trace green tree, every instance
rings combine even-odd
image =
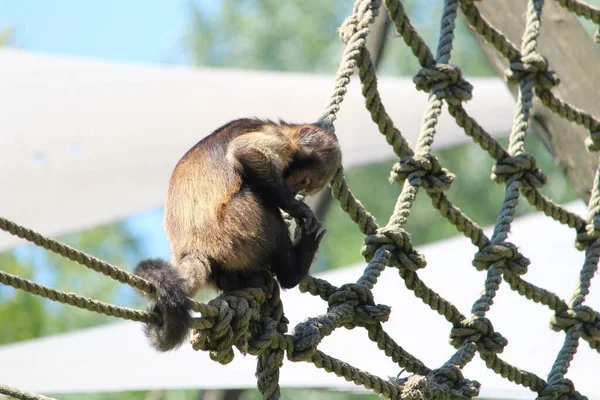
[[[12,44],[14,37],[14,29],[11,27],[7,27],[0,30],[0,47],[4,47]]]
[[[336,30],[351,7],[352,2],[348,0],[336,1],[306,0],[281,2],[277,0],[223,0],[213,9],[200,2],[189,4],[189,26],[183,41],[188,60],[196,65],[251,69],[313,72],[335,69],[341,50]]]
[[[132,290],[107,277],[54,254],[32,245],[27,245],[18,249],[0,254],[0,268],[9,273],[44,284],[63,291],[72,292],[88,297],[122,305],[143,305],[142,300],[135,296]],[[54,302],[8,287],[0,286],[0,319],[12,323],[0,325],[0,345],[9,343],[114,321],[109,317]],[[72,246],[116,265],[127,266],[142,256],[140,244],[123,224],[113,224],[63,236],[60,240]]]
[[[195,65],[251,69],[308,72],[332,72],[337,69],[343,46],[336,30],[352,10],[353,0],[345,0],[330,2],[318,0],[297,0],[282,2],[275,0],[223,0],[212,7],[200,2],[189,4],[189,26],[183,39],[185,59]],[[458,21],[457,37],[453,59],[457,62],[465,61],[464,72],[471,75],[492,75],[493,71],[464,24]],[[383,74],[414,75],[419,69],[418,64],[392,26],[388,35],[388,49],[385,53],[381,69]],[[442,2],[425,3],[414,1],[406,1],[405,7],[427,43],[433,46],[437,40],[442,8]],[[382,12],[387,12],[383,6]]]

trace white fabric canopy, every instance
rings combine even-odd
[[[233,362],[226,367],[211,361],[207,353],[193,351],[187,344],[174,353],[158,354],[148,346],[139,324],[124,322],[0,347],[0,375],[5,383],[32,390],[47,393],[186,388],[254,388],[256,357],[237,354]],[[547,307],[526,300],[503,283],[488,315],[496,330],[508,339],[509,343],[500,357],[516,366],[546,378],[565,337],[564,332],[553,332],[548,326],[552,313]],[[515,220],[510,239],[532,262],[524,279],[539,286],[553,291],[568,301],[575,287],[584,256],[572,246],[576,235],[573,230],[538,213]],[[406,289],[396,270],[387,268],[382,274],[374,291],[376,303],[392,305],[392,315],[383,327],[403,348],[433,368],[441,366],[456,350],[447,343],[451,324],[431,310]],[[419,274],[423,281],[458,307],[466,315],[483,288],[485,273],[476,271],[470,264],[476,248],[463,236],[419,247],[429,263]],[[325,339],[320,347],[324,352],[381,377],[395,376],[401,370],[369,341],[365,330],[359,328],[349,331],[341,328]],[[306,363],[291,363],[285,359],[281,374],[281,386],[286,387],[322,387],[344,389],[356,389],[353,384]],[[482,360],[477,356],[464,370],[464,376],[482,383],[481,397],[531,399],[536,394],[503,379],[486,368]],[[600,356],[582,340],[566,377],[573,380],[578,390],[593,399],[600,399],[600,386],[597,381]],[[284,293],[283,300],[286,314],[291,321],[290,328],[307,317],[324,313],[327,305],[323,301],[294,289]],[[364,264],[319,275],[337,285],[355,281],[362,272]],[[593,287],[586,303],[596,310],[600,309],[600,289]],[[583,217],[586,213],[585,206],[579,202],[567,206]]]
[[[216,128],[234,118],[253,116],[284,119],[293,122],[314,121],[319,118],[332,93],[334,76],[325,75],[240,71],[236,70],[130,65],[52,56],[2,49],[0,53],[0,162],[0,215],[51,236],[72,232],[115,221],[137,212],[148,210],[163,203],[169,176],[176,162],[192,145]],[[336,127],[343,149],[345,168],[392,157],[393,153],[366,110],[359,86],[354,78],[340,112]],[[507,136],[513,119],[514,101],[501,79],[471,79],[475,87],[473,100],[465,105],[470,113],[494,136]],[[415,142],[428,95],[416,91],[410,78],[381,78],[379,86],[387,109],[404,135]],[[440,122],[436,145],[442,147],[470,140],[445,112]],[[0,234],[0,252],[23,242],[9,235]]]

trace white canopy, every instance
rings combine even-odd
[[[156,353],[148,346],[139,324],[124,322],[0,347],[0,377],[8,384],[44,393],[89,392],[147,389],[210,388],[255,388],[255,357],[238,355],[230,365],[223,366],[210,360],[206,352],[195,352],[186,344],[178,351],[165,354]],[[503,283],[488,315],[495,328],[510,341],[500,357],[516,366],[546,378],[565,337],[564,333],[551,331],[548,326],[552,313],[547,307],[526,300]],[[584,256],[573,247],[575,232],[539,213],[515,220],[510,238],[532,262],[524,279],[553,291],[568,301],[574,289]],[[408,292],[394,268],[384,271],[374,291],[376,303],[392,305],[392,315],[383,327],[401,346],[433,368],[441,366],[455,350],[447,343],[451,325]],[[462,236],[418,248],[428,259],[428,266],[418,273],[423,281],[467,314],[483,287],[486,272],[478,272],[470,264],[476,248]],[[401,370],[369,341],[365,330],[358,328],[351,331],[339,329],[325,339],[320,347],[324,352],[381,377],[395,376]],[[284,360],[280,382],[283,387],[321,387],[345,389],[356,389],[353,384],[306,363],[294,363]],[[534,394],[526,389],[506,381],[486,368],[478,356],[463,370],[466,378],[478,380],[482,385],[480,396],[490,398],[533,398]],[[567,377],[573,380],[578,390],[593,399],[600,399],[600,386],[597,382],[600,356],[582,340]],[[291,327],[308,317],[324,313],[327,307],[323,301],[294,289],[284,293],[283,302]],[[355,281],[362,272],[364,264],[319,275],[337,285]],[[593,289],[586,303],[598,310],[600,303],[600,290]],[[585,206],[578,201],[567,207],[582,216],[586,214]]]
[[[285,119],[291,121],[315,121],[321,114],[332,92],[335,77],[327,75],[239,71],[219,69],[129,65],[59,57],[2,49],[0,56],[0,183],[3,189],[0,198],[0,215],[51,236],[72,232],[115,221],[136,212],[148,210],[163,203],[168,178],[176,162],[192,145],[219,126],[237,117],[250,116]],[[393,153],[366,110],[356,77],[342,106],[336,126],[343,150],[345,167],[392,158]],[[471,79],[475,87],[473,100],[466,105],[470,113],[494,136],[505,136],[509,133],[513,117],[514,101],[501,79]],[[381,78],[379,86],[387,109],[404,135],[415,142],[428,95],[416,91],[410,78]],[[435,145],[441,147],[469,140],[448,115],[444,112]],[[19,240],[9,235],[0,235],[0,252],[19,244]]]

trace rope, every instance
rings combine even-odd
[[[369,32],[368,26],[372,23],[377,15],[380,5],[380,1],[376,0],[357,0],[354,6],[352,15],[345,20],[339,30],[340,37],[346,45],[342,57],[335,80],[333,93],[326,107],[321,119],[332,126],[337,117],[337,113],[340,109],[339,105],[343,100],[347,91],[347,87],[356,64],[356,60],[366,44],[366,38]]]
[[[56,400],[56,399],[45,396],[27,391],[22,389],[18,389],[4,384],[0,383],[0,394],[23,400]]]
[[[103,274],[115,280],[128,285],[151,296],[155,296],[156,290],[151,283],[133,274],[126,271],[55,240],[47,237],[33,230],[24,227],[3,217],[0,217],[0,229],[9,233],[62,256],[67,259],[74,261],[95,271]],[[147,316],[143,317],[139,316],[135,317],[127,309],[102,303],[87,299],[92,304],[106,304],[103,306],[98,306],[103,314],[124,318],[143,322],[147,321]],[[7,279],[9,275],[11,281],[22,286],[16,288],[26,290],[23,288],[37,286],[41,288],[41,286],[6,273],[2,272],[6,277],[2,279]],[[198,312],[209,313],[214,312],[204,304],[192,300],[191,303],[194,310]],[[70,294],[63,293],[60,297],[65,299],[70,298],[69,302],[63,301],[67,304],[75,305],[75,303],[84,304],[81,299],[74,297]],[[107,314],[109,309],[114,311],[117,314]],[[52,289],[45,287],[44,291],[50,292]],[[50,299],[56,301],[62,301],[57,299]]]
[[[24,239],[38,246],[58,254],[66,258],[112,278],[113,279],[146,293],[151,296],[155,295],[155,288],[148,282],[134,275],[80,251],[54,240],[44,236],[32,230],[28,229],[5,218],[0,217],[0,229],[20,238]]]
[[[529,126],[532,103],[536,96],[553,112],[590,130],[589,150],[600,150],[600,122],[593,116],[554,96],[551,90],[559,81],[542,55],[537,52],[544,0],[529,0],[522,43],[519,49],[481,16],[473,0],[445,0],[440,25],[440,33],[435,56],[413,26],[400,0],[385,0],[390,19],[421,66],[413,80],[417,89],[429,94],[417,143],[413,150],[387,113],[378,91],[376,71],[365,45],[370,25],[379,13],[380,0],[356,0],[352,13],[339,28],[340,37],[345,46],[331,97],[320,120],[331,132],[353,72],[357,68],[366,107],[378,129],[399,158],[389,175],[402,189],[387,224],[381,227],[350,191],[341,167],[331,182],[332,195],[366,237],[361,252],[368,264],[357,282],[336,287],[324,280],[306,276],[298,288],[328,302],[327,312],[297,324],[289,334],[278,285],[273,279],[265,290],[254,288],[221,294],[207,304],[195,302],[191,306],[202,315],[193,319],[192,348],[209,352],[213,360],[226,365],[234,359],[234,347],[243,353],[257,356],[257,386],[265,399],[280,398],[279,375],[284,357],[296,362],[303,361],[392,399],[427,399],[472,398],[479,394],[480,383],[464,378],[461,370],[478,354],[490,369],[508,380],[538,393],[539,399],[584,398],[565,377],[581,338],[600,353],[600,314],[585,304],[600,257],[600,169],[596,175],[587,220],[567,211],[539,193],[547,179],[525,147],[525,135]],[[412,246],[409,233],[404,229],[417,194],[424,191],[431,200],[432,206],[476,247],[472,265],[486,273],[483,290],[467,315],[425,284],[419,277],[419,270],[427,266],[425,258]],[[507,82],[520,86],[508,149],[504,148],[467,113],[462,104],[472,98],[472,87],[462,76],[460,69],[450,63],[457,14],[459,7],[470,25],[508,60]],[[444,102],[449,113],[468,136],[495,160],[491,179],[504,186],[504,197],[491,238],[487,237],[479,226],[453,204],[445,193],[455,176],[443,166],[431,151]],[[585,251],[585,260],[572,298],[567,302],[548,290],[535,286],[524,279],[530,261],[507,239],[521,194],[539,211],[577,231],[576,247]],[[525,298],[546,306],[554,312],[550,328],[565,332],[565,340],[546,380],[510,364],[499,357],[508,342],[486,316],[503,281]],[[388,306],[376,304],[372,291],[385,267],[396,267],[407,289],[450,323],[450,342],[457,350],[448,361],[437,368],[430,368],[390,337],[383,328],[392,311]],[[320,342],[339,328],[351,329],[364,327],[370,340],[402,369],[412,374],[405,378],[382,379],[319,351]],[[151,295],[156,291],[149,283],[127,272],[0,217],[0,228]],[[56,301],[108,315],[144,322],[151,321],[153,315],[92,300],[70,293],[64,293],[0,271],[0,283]],[[575,14],[599,23],[600,11],[578,0],[556,0],[559,4]]]
[[[0,283],[50,300],[105,315],[130,320],[142,322],[151,322],[156,319],[149,313],[142,311],[113,305],[84,297],[73,293],[68,293],[56,290],[33,282],[2,271],[0,271]]]
[[[600,24],[600,10],[597,9],[586,3],[576,0],[556,0],[560,5],[578,16],[583,17],[597,24]]]

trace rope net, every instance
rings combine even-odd
[[[385,0],[389,16],[422,67],[414,78],[417,89],[430,93],[417,143],[412,149],[386,112],[378,92],[375,69],[365,45],[369,29],[381,6],[380,0],[357,0],[350,15],[340,28],[340,36],[345,45],[332,96],[321,119],[324,126],[332,129],[352,75],[357,67],[367,110],[400,160],[392,167],[391,178],[403,187],[386,226],[379,226],[348,188],[341,167],[331,183],[333,196],[366,237],[362,253],[368,264],[358,281],[338,287],[309,275],[298,285],[301,291],[321,298],[328,303],[327,313],[300,323],[289,334],[278,285],[273,280],[269,288],[271,296],[255,288],[221,294],[206,304],[193,301],[193,308],[202,315],[194,319],[191,343],[194,349],[208,351],[212,359],[224,365],[232,361],[235,347],[243,353],[257,356],[257,382],[264,399],[280,398],[279,371],[284,359],[307,362],[390,399],[420,398],[439,399],[477,397],[480,383],[464,378],[460,370],[478,354],[489,368],[506,379],[536,392],[539,399],[585,399],[565,377],[581,338],[600,353],[600,314],[584,304],[600,255],[600,202],[599,171],[595,176],[587,221],[552,202],[539,192],[547,179],[525,147],[525,134],[528,128],[534,95],[555,113],[590,130],[589,151],[600,150],[600,122],[591,115],[555,97],[551,90],[559,81],[537,49],[544,0],[529,0],[521,48],[517,48],[481,16],[473,0],[445,0],[438,45],[435,56],[411,23],[400,0]],[[411,206],[421,188],[430,198],[434,208],[477,247],[472,263],[475,268],[486,273],[483,290],[468,313],[463,313],[420,280],[418,271],[426,266],[426,260],[412,245],[404,226],[410,214]],[[472,86],[464,80],[458,67],[449,63],[453,46],[455,22],[459,8],[473,28],[511,64],[505,78],[519,88],[512,130],[506,150],[467,114],[461,102],[471,99]],[[496,161],[491,177],[505,188],[504,198],[491,238],[451,202],[444,193],[455,179],[430,151],[444,102],[457,124]],[[568,301],[523,279],[530,261],[507,239],[521,195],[533,206],[555,220],[577,230],[576,247],[586,253],[574,294]],[[547,380],[510,364],[498,356],[508,342],[486,316],[503,281],[522,296],[548,307],[554,312],[550,328],[565,332],[564,343],[550,369]],[[432,369],[406,351],[385,332],[383,325],[390,315],[390,307],[374,303],[372,290],[385,267],[396,267],[408,290],[451,323],[450,342],[457,350],[444,365]],[[367,329],[369,339],[401,368],[411,373],[410,377],[384,379],[354,367],[319,350],[319,343],[339,327]],[[0,228],[153,296],[156,288],[140,278],[0,217]],[[108,315],[143,322],[151,321],[155,316],[143,311],[129,309],[54,290],[0,271],[0,282],[56,301]],[[600,24],[600,11],[577,0],[556,0],[560,5],[575,14]],[[19,394],[18,390],[0,384],[0,393]],[[36,398],[28,393],[20,398]]]

